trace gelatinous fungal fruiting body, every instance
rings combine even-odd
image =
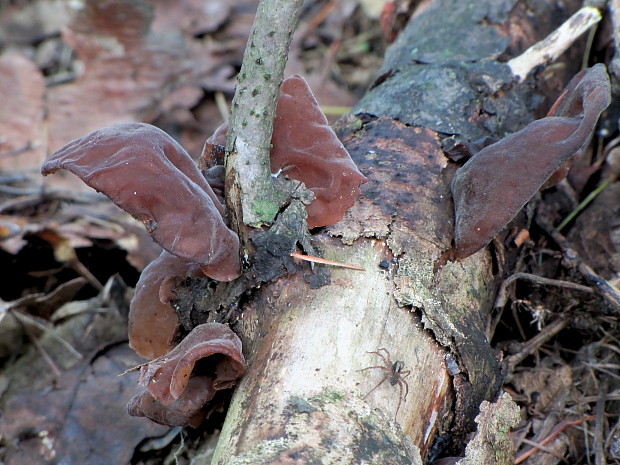
[[[350,156],[329,125],[310,89],[305,80],[299,76],[293,76],[282,83],[280,96],[277,103],[270,158],[272,172],[284,171],[289,178],[302,182],[315,194],[315,200],[306,207],[308,228],[331,225],[340,221],[348,209],[352,207],[359,194],[359,186],[367,180],[359,171]]]
[[[565,164],[589,141],[600,115],[610,102],[610,82],[604,66],[599,64],[575,76],[548,117],[532,122],[520,131],[482,149],[457,171],[451,187],[455,205],[455,240],[456,258],[463,259],[483,248],[504,228],[543,185],[560,169],[560,173],[552,180],[557,183],[567,171]]]
[[[216,280],[227,281],[237,278],[241,273],[238,236],[225,225],[223,218],[224,208],[191,158],[178,143],[164,132],[148,124],[132,123],[123,123],[104,128],[74,141],[62,148],[45,161],[41,169],[42,175],[49,175],[61,169],[67,169],[84,181],[89,186],[105,194],[118,206],[143,222],[151,237],[166,250],[172,254],[199,264],[206,275]]]
[[[281,173],[291,179],[302,182],[314,193],[315,198],[306,208],[308,216],[307,223],[309,228],[332,225],[340,221],[348,209],[352,207],[360,192],[359,186],[367,180],[359,171],[350,156],[329,125],[307,83],[302,77],[297,75],[283,81],[281,87],[275,115],[270,156],[271,171],[275,174]],[[228,124],[224,123],[207,142],[217,145],[225,145]]]
[[[198,326],[192,330],[182,342],[166,355],[158,358],[141,367],[140,384],[146,388],[143,393],[131,399],[128,405],[128,412],[134,416],[145,416],[157,422],[173,426],[200,423],[202,407],[214,397],[218,391],[233,387],[245,372],[245,360],[242,353],[242,344],[237,335],[225,325],[217,323],[207,323]]]
[[[184,149],[164,132],[148,124],[124,123],[99,130],[72,142],[53,154],[42,166],[42,175],[49,175],[61,169],[69,170],[90,186],[106,195],[118,206],[143,222],[150,235],[165,251],[143,271],[131,304],[129,319],[129,344],[142,356],[155,359],[142,367],[140,382],[147,390],[129,402],[129,413],[169,425],[197,424],[200,420],[204,405],[212,400],[218,391],[232,387],[246,370],[239,338],[224,324],[210,323],[197,326],[177,346],[178,318],[169,302],[174,299],[174,278],[205,275],[218,281],[229,281],[241,276],[239,238],[225,224],[225,203],[224,166],[213,166],[207,170],[199,170]],[[315,198],[307,207],[309,228],[337,223],[359,195],[359,185],[366,181],[332,130],[303,78],[296,76],[283,82],[277,106],[272,140],[271,165],[273,174],[283,172],[292,179],[302,182],[314,192]],[[227,127],[223,125],[209,141],[214,144],[224,145]]]
[[[175,339],[179,323],[178,317],[169,302],[175,298],[173,291],[175,277],[181,277],[192,276],[197,277],[204,276],[197,264],[163,251],[161,255],[153,261],[143,270],[137,283],[134,296],[131,302],[128,325],[129,345],[141,356],[148,359],[152,359],[168,353],[176,344]]]

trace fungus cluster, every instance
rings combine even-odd
[[[272,172],[285,171],[289,178],[302,182],[315,194],[315,200],[306,207],[308,228],[332,225],[340,221],[348,209],[352,207],[359,194],[359,186],[367,180],[360,172],[344,147],[330,127],[306,81],[301,76],[293,76],[282,83],[280,96],[277,103],[272,140],[273,147],[270,156],[271,168]]]
[[[150,235],[164,250],[160,256],[145,268],[139,280],[130,306],[129,323],[130,346],[143,357],[154,360],[142,367],[140,382],[148,389],[128,404],[129,414],[149,417],[155,421],[171,425],[197,424],[201,409],[220,390],[232,387],[246,370],[239,339],[227,326],[214,323],[197,326],[177,346],[179,321],[170,303],[174,298],[174,277],[206,276],[219,281],[232,281],[241,275],[239,238],[226,224],[224,180],[224,166],[216,166],[201,171],[181,146],[164,132],[148,124],[122,123],[98,130],[68,144],[45,161],[41,169],[44,176],[65,168],[79,177],[88,185],[108,196],[115,204],[143,222]],[[303,78],[296,76],[283,82],[277,106],[271,153],[272,172],[283,171],[291,178],[305,183],[315,194],[315,200],[307,207],[309,228],[337,223],[359,195],[359,187],[365,180],[332,130]],[[209,141],[224,145],[227,127],[221,127]]]
[[[177,315],[170,304],[175,297],[173,292],[174,278],[178,276],[188,276],[201,277],[202,273],[198,265],[164,251],[161,255],[144,269],[136,286],[135,293],[130,305],[128,331],[130,346],[141,356],[148,359],[152,359],[167,354],[175,345],[175,341],[179,323]]]
[[[508,224],[539,189],[550,187],[566,176],[571,160],[589,141],[599,117],[611,101],[610,81],[604,66],[600,64],[577,74],[571,81],[554,106],[547,117],[533,122],[521,130],[497,142],[483,148],[471,158],[457,171],[451,187],[455,205],[455,250],[457,259],[466,258],[484,247]]]

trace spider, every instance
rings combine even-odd
[[[357,371],[364,371],[375,368],[383,370],[385,372],[382,380],[370,391],[364,396],[364,400],[375,390],[383,384],[387,379],[391,386],[399,385],[399,400],[395,415],[395,420],[401,405],[402,400],[407,398],[408,392],[408,383],[404,380],[411,372],[411,370],[403,370],[405,366],[403,361],[398,361],[392,362],[389,350],[382,348],[375,351],[366,353],[378,355],[383,360],[383,365],[373,366],[362,369]],[[403,385],[405,389],[405,393],[403,397]],[[385,352],[384,356],[381,352]]]

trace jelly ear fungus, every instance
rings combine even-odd
[[[166,250],[172,254],[199,264],[206,275],[220,281],[231,281],[240,275],[239,241],[237,235],[226,226],[223,216],[224,208],[203,176],[185,150],[167,134],[154,126],[138,123],[122,123],[98,130],[70,143],[55,153],[44,162],[41,171],[43,175],[49,175],[61,169],[67,169],[84,181],[89,186],[106,195],[118,206],[143,222],[151,237]]]
[[[306,207],[308,215],[307,223],[309,228],[332,225],[340,221],[348,209],[352,207],[359,194],[359,186],[367,180],[359,171],[350,156],[329,125],[307,83],[302,77],[297,75],[287,79],[282,83],[280,96],[277,103],[272,140],[273,147],[270,154],[271,169],[273,173],[284,171],[289,178],[302,182],[315,194],[315,200]]]
[[[204,276],[197,264],[163,251],[159,257],[153,261],[143,270],[137,283],[134,296],[130,304],[128,327],[129,345],[141,356],[148,359],[152,359],[168,353],[175,345],[175,338],[180,320],[170,304],[174,297],[171,290],[175,277],[193,276],[198,277]]]
[[[217,323],[207,323],[195,327],[182,342],[165,355],[158,358],[141,367],[140,385],[146,387],[146,391],[132,399],[128,405],[128,412],[134,416],[145,416],[155,421],[173,426],[190,424],[199,422],[201,408],[214,397],[217,391],[232,388],[245,372],[245,361],[242,351],[242,343],[236,334],[225,325]]]
[[[212,166],[207,170],[199,170],[184,149],[164,132],[148,124],[124,123],[99,130],[70,143],[51,156],[41,167],[44,176],[65,168],[79,177],[88,185],[108,196],[116,205],[142,221],[154,240],[164,248],[161,256],[145,268],[138,282],[129,317],[129,344],[142,356],[155,359],[141,367],[140,382],[147,390],[131,400],[128,407],[130,415],[147,417],[157,422],[170,425],[195,425],[200,422],[204,405],[211,401],[219,390],[231,388],[246,370],[240,339],[226,326],[215,322],[197,326],[176,346],[178,318],[169,302],[174,299],[173,285],[175,277],[199,276],[203,273],[218,281],[232,281],[241,275],[239,238],[225,223],[223,166]],[[307,207],[309,228],[331,225],[339,221],[359,196],[359,186],[366,181],[332,130],[303,78],[296,76],[284,81],[277,105],[270,159],[273,176],[284,175],[305,184],[316,197]],[[224,146],[227,128],[224,124],[208,142]]]
[[[228,327],[215,323],[198,326],[175,348],[178,318],[169,302],[174,298],[173,285],[175,276],[208,276],[219,281],[230,281],[240,276],[241,271],[238,236],[225,224],[223,198],[214,193],[208,181],[217,185],[219,194],[223,188],[221,167],[200,172],[193,161],[180,145],[164,132],[148,124],[124,123],[101,129],[68,144],[46,160],[41,169],[42,175],[49,175],[61,169],[68,169],[91,187],[105,194],[118,206],[143,222],[151,237],[165,249],[160,256],[145,268],[137,284],[129,315],[129,338],[131,347],[140,355],[149,358],[159,357],[143,367],[141,381],[148,390],[130,401],[128,408],[131,415],[146,416],[158,422],[171,425],[199,424],[202,406],[212,399],[218,390],[231,388],[246,370],[240,340]],[[193,373],[195,364],[201,359],[208,359],[197,373]]]
[[[560,181],[567,171],[565,164],[590,140],[600,115],[610,103],[611,99],[609,78],[603,65],[599,64],[578,74],[572,80],[548,116],[529,124],[523,129],[479,151],[457,171],[451,185],[455,206],[455,254],[457,259],[463,259],[482,249],[508,224],[541,187],[550,187],[549,179],[553,177],[551,184]]]
[[[284,175],[291,179],[302,182],[314,193],[315,199],[305,207],[308,215],[307,222],[309,228],[332,225],[340,221],[348,209],[352,207],[360,192],[359,186],[366,182],[366,178],[360,173],[350,156],[329,125],[307,83],[301,76],[295,75],[283,81],[277,103],[272,136],[270,158],[272,176]],[[207,142],[216,145],[225,145],[228,124],[224,123]]]

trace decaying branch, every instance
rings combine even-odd
[[[535,44],[522,54],[512,59],[507,63],[513,73],[521,82],[525,80],[532,70],[537,67],[556,60],[564,52],[581,36],[600,21],[602,17],[600,11],[596,8],[589,6],[585,6],[573,15],[555,31],[543,40]]]
[[[448,184],[455,169],[442,152],[447,133],[465,141],[517,131],[533,119],[532,92],[542,96],[549,90],[519,83],[509,65],[493,60],[508,49],[517,56],[560,24],[533,24],[539,36],[519,48],[504,34],[511,22],[562,17],[555,2],[540,1],[527,5],[537,13],[528,16],[519,1],[508,10],[494,10],[492,0],[469,4],[446,0],[437,0],[423,13],[414,18],[389,51],[376,83],[350,115],[337,123],[337,133],[368,182],[362,186],[359,200],[340,223],[311,236],[317,257],[361,267],[366,271],[300,263],[296,272],[260,287],[248,300],[234,329],[244,342],[249,368],[236,391],[213,460],[213,464],[332,463],[421,463],[437,451],[432,448],[437,437],[450,431],[448,443],[457,449],[472,429],[482,401],[495,402],[502,382],[499,364],[484,332],[503,270],[510,268],[515,251],[503,246],[500,237],[495,250],[485,249],[461,261],[445,260],[453,239],[454,213]],[[375,364],[366,353],[384,349],[408,371],[408,396],[403,396],[398,384],[382,383],[382,370],[364,370]],[[242,187],[232,201],[242,216],[234,220],[256,225],[270,221],[271,208],[257,209],[251,194]],[[505,436],[496,438],[502,449],[501,463],[510,463],[512,451]],[[319,270],[329,270],[331,284],[320,286],[310,285]],[[229,161],[229,183],[234,183],[239,161]],[[236,141],[237,152],[247,147],[239,132],[228,141]],[[248,73],[240,78],[240,87],[252,94]],[[577,71],[568,64],[560,79],[567,81]],[[262,165],[256,171],[258,178],[269,176]],[[511,412],[510,399],[501,398]],[[244,118],[235,122],[238,128],[243,126]],[[247,48],[257,48],[252,38]]]

